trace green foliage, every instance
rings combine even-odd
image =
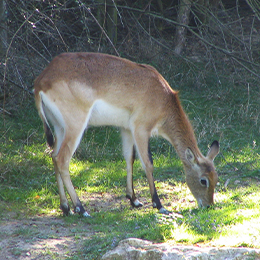
[[[7,13],[6,24],[9,37],[7,51],[1,61],[0,73],[3,79],[0,89],[0,225],[17,219],[26,220],[41,217],[48,222],[50,216],[55,217],[76,244],[84,239],[83,249],[65,254],[65,259],[97,259],[106,251],[115,247],[122,238],[135,237],[160,242],[171,240],[179,244],[198,244],[215,246],[260,247],[260,215],[259,196],[260,171],[259,84],[259,14],[251,11],[256,9],[249,1],[244,2],[223,3],[219,9],[201,7],[201,3],[193,3],[191,17],[182,57],[177,57],[173,54],[178,6],[174,1],[127,1],[123,4],[113,1],[117,5],[118,19],[118,44],[113,47],[105,35],[106,30],[105,19],[98,20],[100,10],[104,9],[108,2],[92,1],[14,1],[5,1]],[[152,209],[149,188],[140,162],[136,161],[134,167],[134,184],[137,195],[145,206],[140,209],[132,209],[125,195],[126,178],[125,163],[121,154],[119,129],[107,127],[88,129],[70,165],[71,177],[77,192],[92,218],[85,219],[76,215],[63,218],[59,209],[59,199],[52,161],[46,145],[41,123],[36,111],[32,97],[28,98],[34,79],[54,56],[62,52],[83,50],[111,53],[155,66],[175,89],[179,90],[182,103],[193,125],[201,152],[205,155],[209,146],[215,138],[220,141],[221,151],[214,161],[220,177],[215,196],[216,205],[209,209],[197,209],[197,205],[186,184],[182,165],[173,148],[162,138],[152,138],[151,143],[155,169],[154,173],[155,183],[163,205],[175,213],[168,216],[158,214],[156,209]],[[11,233],[0,233],[0,239],[21,237],[25,239],[39,238],[49,240],[59,233],[45,234],[39,233],[44,226],[26,225]],[[12,253],[14,258],[24,257],[24,248],[14,247]],[[45,254],[49,259],[60,259],[58,253],[46,248]],[[202,22],[201,15],[208,15],[209,22]],[[245,7],[247,2],[252,9]]]
[[[181,70],[183,76],[178,79],[181,85],[174,85],[175,80],[171,81],[172,86],[179,90],[182,103],[193,124],[201,151],[205,154],[210,143],[215,139],[220,140],[221,152],[214,162],[219,174],[219,183],[216,188],[215,205],[209,209],[198,209],[194,199],[187,187],[182,165],[173,148],[162,138],[152,138],[151,145],[155,168],[154,175],[159,195],[166,208],[175,213],[168,216],[158,214],[156,209],[152,209],[147,181],[139,160],[134,163],[134,185],[138,196],[145,206],[140,209],[132,209],[128,200],[124,198],[126,182],[125,163],[122,156],[119,131],[115,128],[92,128],[88,130],[71,162],[70,169],[73,183],[81,199],[92,216],[92,219],[84,219],[76,215],[64,218],[68,228],[68,234],[72,235],[75,241],[81,239],[83,226],[87,226],[92,235],[85,239],[82,251],[72,255],[70,259],[82,259],[87,256],[94,259],[98,258],[106,251],[113,248],[124,238],[135,237],[160,242],[171,240],[180,244],[201,244],[215,246],[240,246],[259,247],[260,219],[259,192],[259,142],[258,109],[259,97],[255,79],[247,85],[239,84],[234,86],[230,77],[223,72],[219,78],[213,72],[207,71],[199,80],[204,83],[192,88],[192,79],[184,76],[199,69],[181,64],[168,75],[178,75]],[[6,212],[15,212],[17,218],[39,215],[45,216],[49,215],[60,216],[59,200],[53,167],[44,139],[42,125],[32,102],[28,101],[13,117],[6,115],[1,125],[0,184],[0,216],[4,217]],[[19,229],[15,235],[29,237],[34,233],[25,229]],[[12,254],[21,255],[19,250]],[[170,81],[171,77],[164,76]],[[219,85],[219,80],[224,83]]]

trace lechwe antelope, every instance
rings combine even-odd
[[[61,209],[65,215],[70,214],[70,208],[65,193],[64,184],[70,196],[76,211],[85,216],[89,216],[82,205],[75,191],[69,175],[69,165],[71,158],[79,144],[84,131],[89,126],[99,126],[108,125],[120,127],[122,136],[123,150],[127,168],[127,179],[126,196],[134,207],[139,207],[143,204],[136,198],[132,180],[134,156],[136,149],[148,180],[153,205],[162,213],[169,213],[162,205],[157,194],[153,177],[153,164],[149,147],[149,139],[154,133],[163,137],[173,145],[184,165],[187,183],[199,206],[207,207],[213,203],[214,190],[218,177],[212,161],[219,151],[219,145],[217,141],[213,142],[205,158],[198,148],[192,127],[180,103],[177,92],[173,91],[163,77],[152,67],[148,65],[138,64],[125,59],[104,54],[96,53],[65,53],[56,57],[37,78],[34,85],[36,105],[43,122],[48,144],[53,147],[52,157],[54,165],[60,198]],[[50,124],[54,129],[54,139],[51,131]]]

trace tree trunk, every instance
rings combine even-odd
[[[110,38],[114,45],[116,45],[117,41],[117,15],[118,17],[116,6],[116,0],[112,0],[108,1],[108,4],[113,5],[107,7],[107,15],[108,13],[107,22],[107,30],[109,38]]]
[[[177,22],[180,24],[187,25],[189,24],[190,11],[191,7],[191,0],[180,0],[179,9],[177,18]],[[185,26],[178,26],[176,27],[175,40],[175,48],[174,50],[177,55],[180,55],[185,44],[187,30],[186,30]]]
[[[98,12],[97,19],[101,27],[103,27],[106,31],[109,38],[114,45],[117,43],[117,10],[115,5],[117,0],[98,0],[101,4],[98,9]]]
[[[7,44],[7,40],[6,23],[6,17],[5,8],[5,4],[4,0],[0,0],[0,59],[2,59],[4,57]]]

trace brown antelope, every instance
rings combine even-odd
[[[157,194],[153,177],[153,164],[149,148],[149,138],[154,134],[160,135],[171,143],[175,148],[186,170],[186,181],[199,206],[206,207],[213,204],[214,189],[218,179],[213,163],[213,159],[219,153],[219,145],[217,141],[213,142],[205,158],[198,148],[192,127],[180,103],[177,92],[171,89],[168,83],[156,69],[148,65],[138,64],[125,59],[105,54],[95,53],[65,53],[56,57],[52,61],[38,77],[34,83],[36,105],[43,122],[48,144],[53,147],[52,155],[60,197],[60,203],[63,213],[67,215],[71,212],[65,193],[64,184],[75,207],[75,211],[85,216],[89,216],[82,205],[75,191],[69,175],[69,166],[71,158],[80,142],[83,133],[88,126],[113,126],[120,127],[122,136],[123,150],[127,168],[127,179],[126,196],[130,201],[133,207],[139,207],[143,205],[135,196],[132,177],[135,150],[137,151],[148,180],[153,205],[162,213],[169,213],[162,205]],[[51,124],[54,130],[54,140],[51,130]]]

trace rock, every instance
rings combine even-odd
[[[260,259],[260,249],[242,248],[219,248],[209,247],[205,248],[190,246],[173,246],[167,243],[155,244],[149,241],[133,238],[122,240],[116,248],[106,253],[102,258],[102,260],[255,260]]]

